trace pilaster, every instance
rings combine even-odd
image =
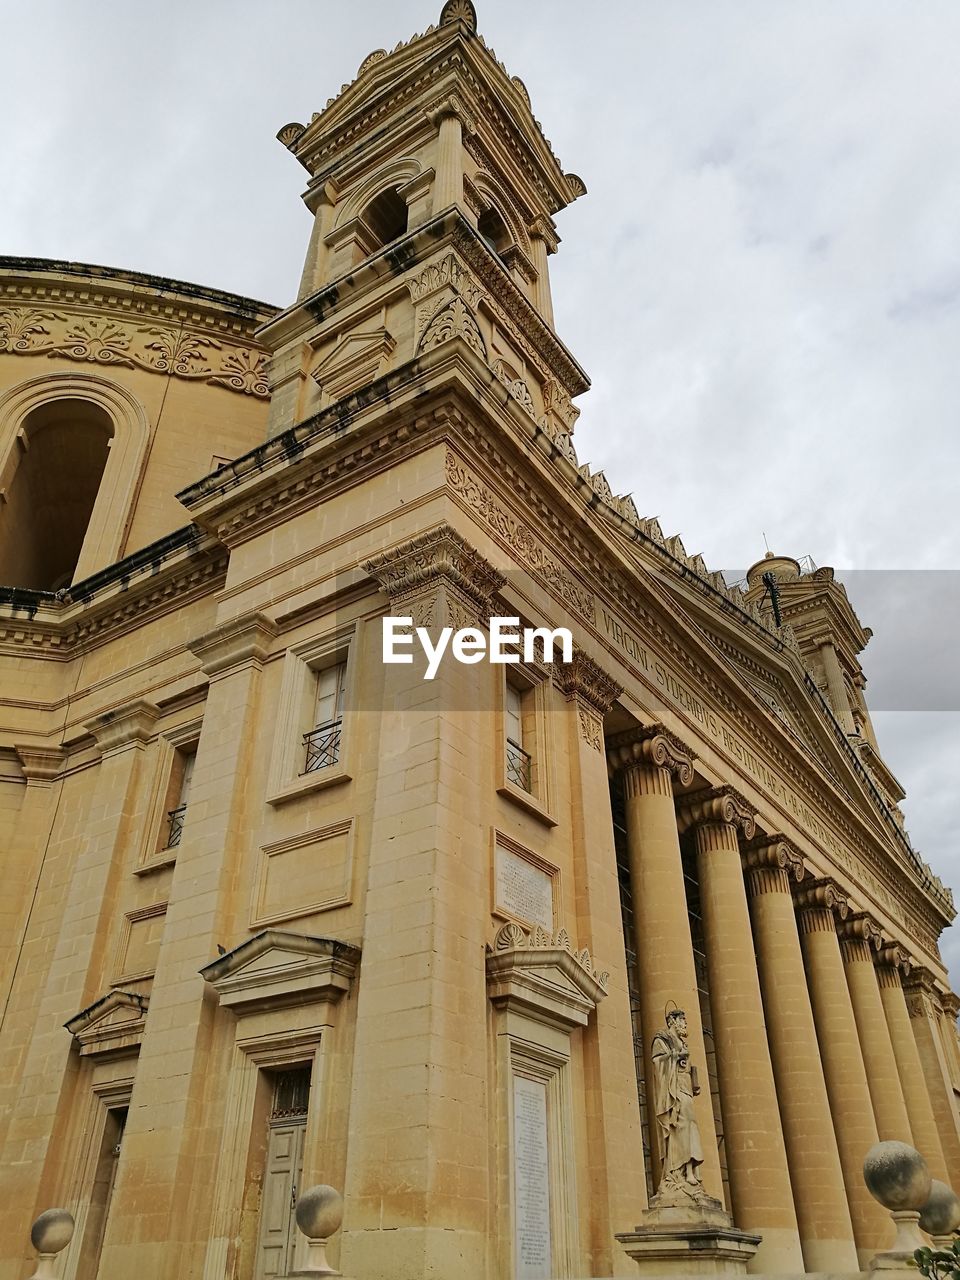
[[[701,905],[709,976],[710,999],[734,1222],[739,1229],[762,1235],[754,1269],[772,1274],[802,1271],[803,1262],[765,1023],[739,848],[739,834],[749,841],[755,833],[754,811],[732,787],[718,787],[684,795],[677,806],[681,830],[693,829],[696,842]]]
[[[951,1185],[960,1185],[960,1139],[957,1106],[939,1032],[941,1008],[933,974],[925,968],[914,968],[904,986],[907,1008],[934,1114]]]
[[[634,1223],[647,1205],[626,958],[623,946],[610,943],[622,935],[620,899],[602,721],[623,690],[584,652],[575,648],[572,662],[554,667],[553,682],[566,699],[566,742],[569,755],[577,937],[592,955],[603,954],[608,968],[607,995],[583,1033],[586,1127],[591,1198],[589,1217],[589,1248],[591,1275],[633,1275],[633,1264],[614,1243],[615,1233]]]

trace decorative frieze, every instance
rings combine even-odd
[[[202,332],[162,326],[143,326],[100,316],[74,315],[37,306],[0,307],[0,351],[12,354],[58,356],[75,361],[143,369],[180,378],[201,380],[265,400],[269,395],[265,353],[250,346],[233,346]]]

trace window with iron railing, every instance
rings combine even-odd
[[[195,759],[195,750],[177,751],[175,767],[179,772],[179,784],[175,793],[177,800],[176,806],[167,812],[167,834],[165,848],[170,849],[178,847],[181,842],[185,817],[188,805]]]
[[[303,735],[305,754],[303,774],[313,773],[337,764],[340,758],[342,732],[346,667],[346,661],[324,668],[317,673],[317,686],[315,727]]]
[[[530,752],[524,748],[523,695],[517,687],[508,682],[505,691],[506,767],[507,781],[529,793],[532,791],[532,758]]]

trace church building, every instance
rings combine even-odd
[[[63,1280],[262,1280],[311,1273],[293,1210],[303,1189],[328,1183],[344,1195],[343,1223],[327,1255],[350,1280],[559,1280],[700,1274],[857,1275],[894,1240],[890,1216],[866,1190],[863,1157],[880,1140],[916,1146],[935,1178],[960,1189],[958,1007],[937,944],[955,914],[952,896],[912,848],[899,806],[904,794],[875,740],[859,657],[870,636],[831,568],[772,554],[731,586],[577,454],[575,423],[590,379],[555,331],[549,273],[563,211],[587,189],[554,155],[524,87],[482,39],[471,0],[447,0],[434,27],[389,51],[377,49],[313,118],[278,131],[313,220],[298,297],[284,307],[122,269],[0,257],[0,1280],[34,1276],[31,1224],[47,1208],[68,1209],[76,1229],[51,1270]],[[571,653],[518,646],[503,664],[444,656],[429,680],[419,646],[408,663],[384,661],[385,620],[403,618],[435,644],[445,629],[570,631]]]

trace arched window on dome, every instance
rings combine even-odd
[[[491,205],[479,216],[477,227],[481,237],[488,246],[500,259],[511,245],[513,241],[505,221],[496,208]]]
[[[115,424],[102,406],[80,397],[58,397],[34,407],[22,421],[2,482],[4,502],[0,503],[0,585],[47,591],[69,586],[76,570],[110,454]]]
[[[362,219],[376,241],[370,252],[375,252],[406,234],[408,227],[408,208],[397,187],[389,187],[374,198],[363,211]]]

